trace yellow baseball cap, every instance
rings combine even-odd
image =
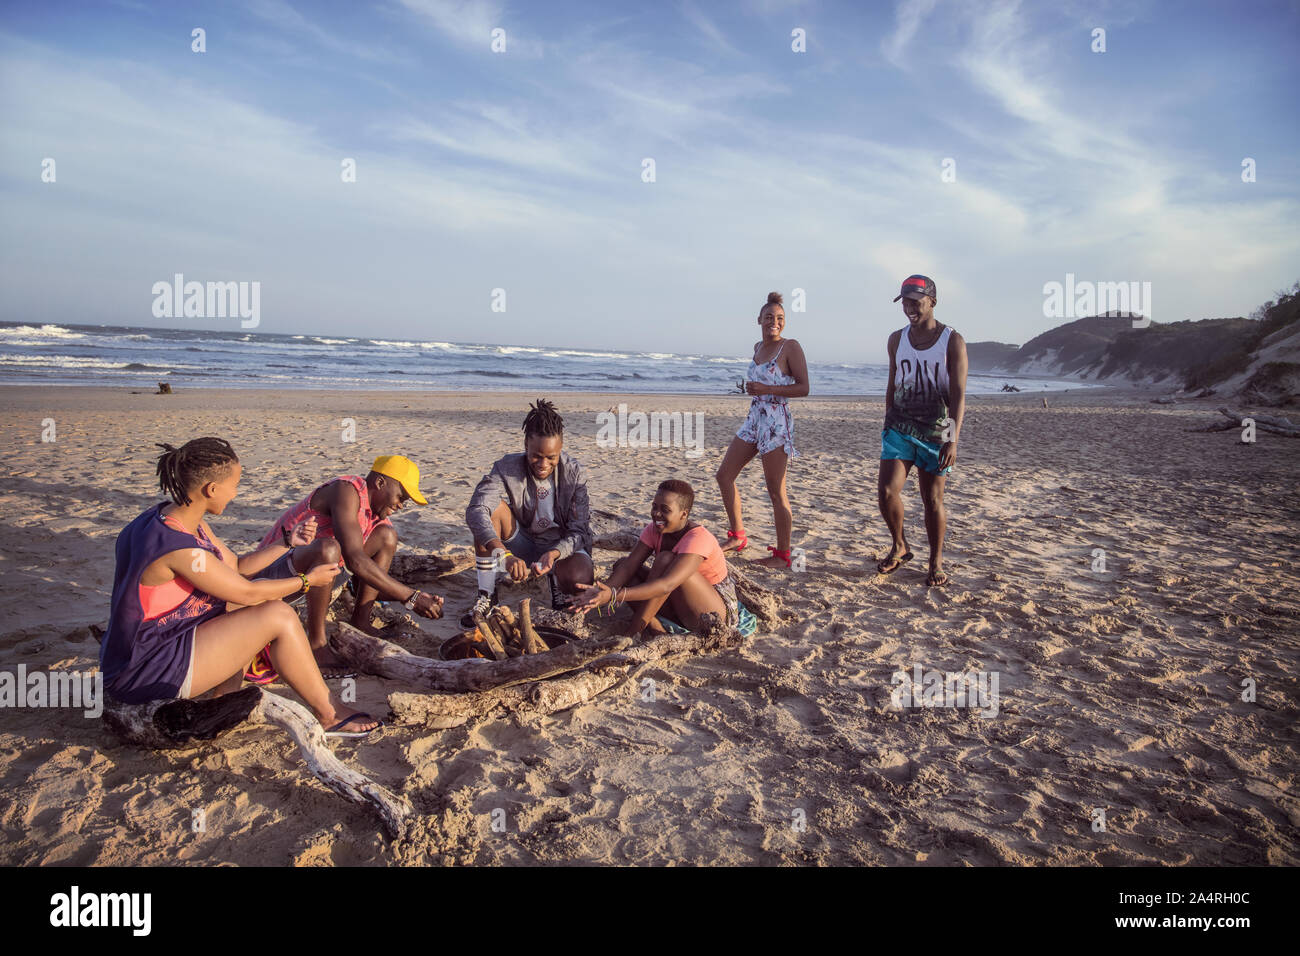
[[[372,466],[372,471],[394,479],[399,482],[409,497],[418,505],[426,505],[427,501],[421,494],[418,488],[419,480],[419,470],[417,465],[406,457],[398,455],[377,456]]]

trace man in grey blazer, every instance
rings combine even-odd
[[[577,585],[594,583],[589,499],[581,465],[563,452],[563,421],[553,404],[544,398],[533,404],[524,422],[525,449],[522,454],[509,454],[498,460],[477,485],[464,515],[474,538],[479,595],[470,611],[460,620],[463,627],[472,627],[474,612],[485,614],[498,603],[496,574],[505,573],[514,581],[521,582],[534,575],[549,577],[553,609],[568,604],[564,596],[578,593]]]

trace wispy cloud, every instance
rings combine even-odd
[[[882,53],[890,63],[901,68],[907,68],[908,64],[903,54],[908,46],[913,41],[923,22],[935,8],[937,0],[901,0],[895,10],[895,30],[881,42]]]
[[[715,51],[720,51],[731,56],[740,56],[740,52],[721,29],[692,3],[686,2],[681,5],[681,12],[684,18],[703,35]]]
[[[391,63],[399,61],[410,62],[406,56],[384,46],[372,46],[343,39],[304,16],[285,0],[244,0],[247,10],[261,20],[279,27],[285,33],[298,37],[306,37],[325,49],[332,52],[359,59],[377,62]]]
[[[491,50],[492,31],[499,28],[506,31],[506,54],[528,57],[542,56],[543,48],[537,37],[529,35],[523,28],[520,18],[508,15],[504,5],[493,0],[398,0],[403,7],[461,48]]]

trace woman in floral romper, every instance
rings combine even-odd
[[[743,551],[749,542],[742,523],[740,498],[735,483],[741,469],[756,455],[761,457],[769,496],[772,501],[778,546],[767,546],[773,554],[758,563],[771,567],[790,567],[792,515],[786,492],[786,470],[789,459],[798,455],[793,442],[793,423],[787,399],[807,395],[809,391],[807,363],[802,349],[796,340],[782,338],[785,319],[781,293],[771,292],[757,319],[764,337],[755,347],[754,356],[747,373],[746,393],[753,396],[748,416],[733,440],[717,472],[716,477],[731,525],[725,550]]]

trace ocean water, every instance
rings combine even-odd
[[[558,391],[587,391],[722,394],[732,391],[747,369],[749,357],[552,348],[388,339],[48,324],[23,324],[0,322],[0,384],[43,385],[106,385],[154,390],[162,380],[179,389],[188,387],[470,391],[475,390],[513,390],[547,394]],[[883,395],[888,378],[884,364],[810,364],[813,395]],[[1045,377],[969,374],[968,390],[973,393],[997,392],[1008,381],[1026,391],[1052,391],[1086,386]]]

